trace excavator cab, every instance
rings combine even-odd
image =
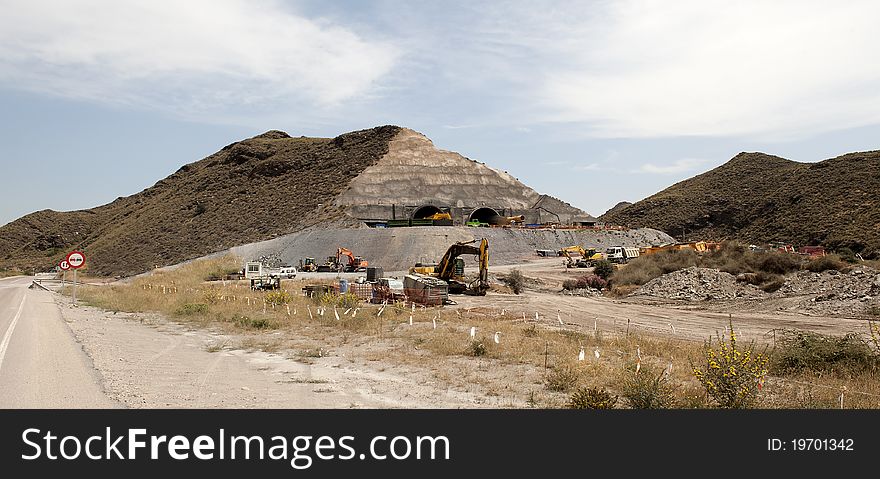
[[[450,293],[477,295],[485,295],[489,288],[488,277],[488,241],[484,237],[480,242],[479,247],[473,245],[477,240],[462,243],[458,242],[452,245],[447,251],[436,268],[436,276],[448,283]],[[464,260],[459,256],[473,254],[479,263],[479,274],[476,280],[469,283],[464,283]]]

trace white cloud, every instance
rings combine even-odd
[[[631,171],[634,173],[655,174],[665,175],[678,174],[692,171],[709,163],[710,160],[689,158],[684,158],[673,161],[671,164],[659,165],[651,163],[646,163],[641,165],[636,169]]]
[[[80,99],[144,106],[197,117],[235,107],[241,110],[303,104],[321,110],[367,95],[391,69],[400,53],[389,42],[368,40],[351,31],[325,21],[312,20],[289,12],[277,1],[142,0],[111,2],[92,0],[62,1],[31,0],[27,2],[3,1],[0,19],[0,85]]]
[[[611,169],[598,163],[590,163],[588,164],[575,165],[572,169],[576,171],[606,171]]]
[[[666,2],[634,0],[603,3],[587,8],[582,4],[560,5],[552,18],[522,19],[523,29],[556,32],[531,40],[542,66],[542,78],[535,87],[542,101],[543,121],[585,124],[591,137],[654,137],[696,135],[749,136],[764,139],[796,138],[820,132],[880,123],[880,63],[876,60],[880,39],[876,32],[876,19],[880,17],[880,3],[867,0],[844,2],[795,1],[749,1],[689,0]]]

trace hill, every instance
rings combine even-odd
[[[880,158],[880,150],[849,154],[815,163],[801,163],[761,153],[740,153],[725,164],[707,172],[676,184],[650,197],[621,209],[614,208],[599,219],[610,223],[657,228],[679,238],[712,240],[735,239],[752,243],[779,241],[800,245],[824,245],[833,249],[847,247],[868,257],[880,256]]]
[[[361,228],[398,219],[420,219],[441,211],[450,213],[456,226],[471,220],[490,221],[503,215],[526,215],[529,222],[544,222],[546,215],[563,221],[589,217],[584,211],[537,192],[507,174],[456,153],[437,149],[428,138],[412,130],[395,126],[383,126],[327,138],[294,138],[276,129],[230,145],[203,159],[189,164],[146,190],[92,209],[72,212],[38,211],[0,227],[0,250],[8,252],[0,261],[0,268],[18,268],[23,270],[52,268],[71,248],[82,248],[87,252],[89,272],[100,275],[127,276],[238,246],[288,235],[311,227],[332,228]]]
[[[181,167],[178,171],[141,192],[93,209],[72,212],[40,211],[27,215],[0,228],[0,248],[9,253],[1,260],[4,267],[44,268],[56,263],[68,249],[78,247],[87,250],[91,272],[106,275],[127,275],[178,262],[244,243],[268,239],[318,223],[345,220],[341,208],[332,205],[333,201],[347,186],[351,178],[379,160],[388,151],[388,143],[401,129],[395,125],[342,134],[335,138],[292,138],[284,132],[272,131],[230,145],[202,160]]]

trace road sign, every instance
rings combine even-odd
[[[59,266],[62,271],[66,271],[70,269],[70,265],[68,261],[66,260],[62,260],[59,264]]]
[[[70,268],[75,270],[81,268],[85,263],[85,257],[83,253],[79,251],[72,251],[67,255],[66,260],[69,264]]]

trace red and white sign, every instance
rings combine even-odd
[[[79,251],[72,251],[67,255],[66,259],[71,269],[78,269],[82,267],[85,263],[85,257],[83,253]]]
[[[59,267],[62,271],[66,271],[70,269],[70,265],[68,261],[67,260],[63,260],[59,263]]]

